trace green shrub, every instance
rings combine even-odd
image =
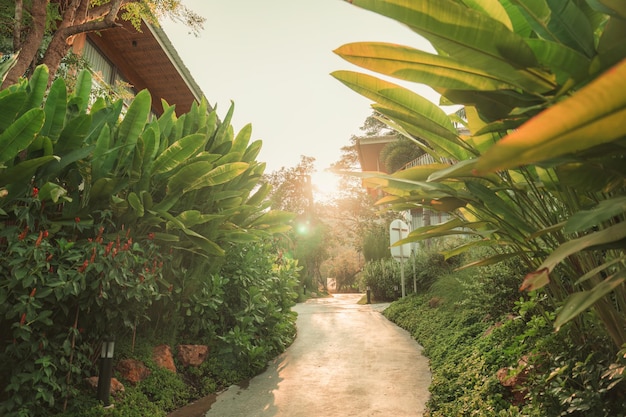
[[[186,385],[179,374],[163,368],[156,367],[147,378],[139,383],[137,387],[151,402],[161,410],[170,411],[185,405],[192,399],[192,395],[190,387]]]

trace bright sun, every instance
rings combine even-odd
[[[326,171],[319,171],[312,174],[313,195],[316,201],[327,201],[338,196],[339,184],[339,175]]]

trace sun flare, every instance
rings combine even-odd
[[[339,194],[339,175],[326,171],[319,171],[312,174],[311,179],[314,198],[316,200],[330,200],[337,197]]]

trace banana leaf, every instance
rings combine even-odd
[[[25,113],[18,119],[0,134],[0,165],[15,158],[18,153],[28,147],[33,141],[43,125],[45,116],[43,109],[33,108]]]
[[[580,151],[619,139],[626,135],[626,126],[623,122],[626,118],[626,95],[614,93],[626,90],[626,59],[569,98],[547,109],[504,138],[486,152],[479,160],[476,167],[479,172],[490,172],[543,161]]]

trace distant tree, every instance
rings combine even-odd
[[[324,269],[327,273],[328,276],[334,278],[336,282],[336,290],[341,291],[350,288],[355,284],[357,275],[361,270],[361,257],[360,253],[351,248],[342,248],[324,263]]]
[[[363,240],[363,247],[362,251],[365,262],[378,260],[390,257],[389,240],[389,231],[385,224],[381,223],[376,224],[372,224],[368,230],[364,233]]]
[[[205,19],[183,6],[180,1],[166,0],[20,0],[0,0],[0,17],[3,28],[0,34],[4,39],[0,43],[3,53],[20,53],[16,63],[3,82],[2,88],[17,82],[21,76],[27,75],[29,69],[39,64],[47,65],[52,80],[64,57],[68,55],[76,35],[83,33],[102,31],[120,26],[119,19],[129,21],[138,29],[142,19],[157,25],[159,18],[168,17],[185,24],[196,34],[201,30]]]
[[[287,211],[297,214],[292,232],[288,236],[290,240],[288,246],[293,256],[303,268],[301,272],[301,282],[314,289],[320,284],[325,287],[326,283],[322,278],[320,267],[322,263],[329,255],[329,242],[331,235],[327,225],[320,215],[320,206],[313,201],[311,180],[311,176],[314,172],[314,158],[303,156],[297,166],[289,168],[283,167],[279,170],[265,175],[263,181],[271,185],[272,189],[269,196],[272,209]]]
[[[411,140],[400,136],[396,141],[388,143],[381,151],[380,158],[388,173],[392,173],[401,169],[408,163],[414,160],[425,153],[425,152]]]
[[[371,115],[367,117],[364,123],[359,129],[364,132],[364,136],[379,136],[383,135],[396,134],[396,132],[390,128],[383,122],[384,118],[379,112],[373,111]]]
[[[299,214],[304,214],[312,210],[313,201],[311,185],[311,176],[315,169],[314,164],[315,158],[305,156],[301,156],[300,162],[294,167],[289,168],[283,167],[278,170],[264,176],[264,182],[269,183],[272,187],[272,191],[270,195],[270,199],[273,209],[284,210]]]

